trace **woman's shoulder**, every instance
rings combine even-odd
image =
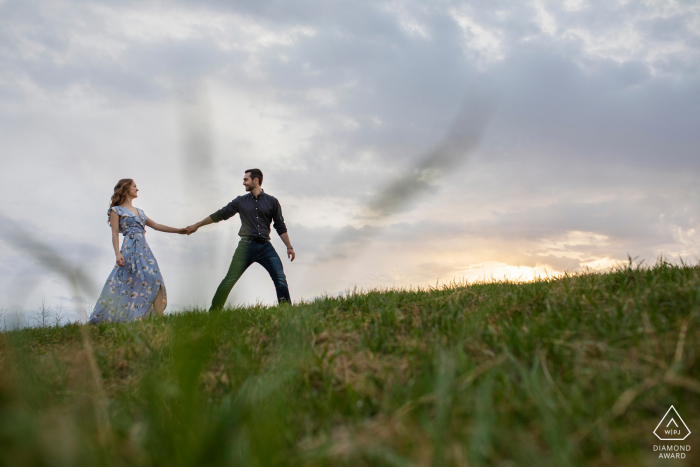
[[[129,213],[130,211],[126,208],[120,205],[115,205],[110,208],[108,212],[110,214],[113,212],[117,214],[120,217],[129,217]],[[132,215],[133,217],[133,212]]]
[[[119,217],[122,217],[123,214],[121,210],[122,208],[119,206],[111,206],[108,210],[108,223],[111,227],[111,214],[114,213]]]

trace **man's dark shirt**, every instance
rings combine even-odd
[[[263,192],[257,197],[253,196],[250,192],[245,195],[237,197],[230,203],[210,216],[213,222],[217,222],[228,219],[237,213],[240,214],[242,224],[239,233],[239,237],[266,240],[270,240],[270,225],[274,220],[274,227],[279,235],[286,233],[287,229],[285,225],[280,204],[276,198]]]

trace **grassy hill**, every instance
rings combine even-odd
[[[147,322],[93,327],[75,325],[0,333],[0,465],[198,466],[203,465],[394,465],[498,466],[531,465],[700,465],[700,332],[700,266],[673,266],[662,261],[653,267],[624,267],[605,273],[586,273],[522,284],[501,282],[423,290],[377,290],[291,306],[239,308],[212,315],[196,310]],[[682,444],[693,446],[684,460],[661,460],[652,447],[661,443],[652,433],[672,403],[693,432]]]

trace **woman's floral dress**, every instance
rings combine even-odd
[[[109,276],[88,322],[92,324],[97,324],[103,322],[125,322],[145,318],[155,314],[153,303],[161,286],[165,310],[166,300],[166,291],[158,265],[145,239],[145,229],[146,217],[142,210],[137,208],[138,216],[127,209],[120,206],[115,206],[110,209],[116,212],[119,217],[119,231],[125,237],[120,251],[125,260],[125,267],[116,265]]]

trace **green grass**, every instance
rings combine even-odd
[[[698,465],[700,423],[700,266],[674,266],[663,261],[652,267],[628,266],[604,273],[587,273],[526,283],[499,282],[424,290],[380,290],[319,299],[294,306],[239,308],[215,314],[193,311],[146,322],[93,327],[74,325],[0,333],[0,465],[198,466],[203,465],[389,465],[480,466],[656,465],[654,428],[672,403],[694,433],[685,441],[693,447],[686,461],[665,461],[680,465]]]

